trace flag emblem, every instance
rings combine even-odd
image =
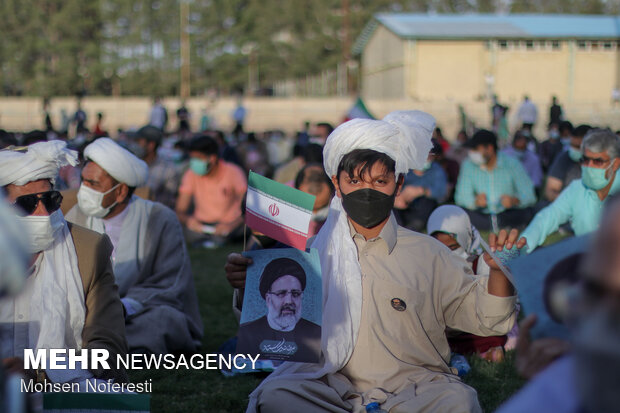
[[[279,209],[276,203],[273,203],[273,204],[269,206],[269,213],[274,217],[276,217],[278,214],[279,216]]]

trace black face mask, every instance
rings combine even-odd
[[[382,192],[372,189],[367,188],[354,191],[347,194],[342,194],[342,198],[343,208],[351,219],[358,224],[366,228],[373,228],[389,217],[393,207],[395,199],[396,191],[392,195],[388,195]]]

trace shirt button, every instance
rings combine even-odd
[[[25,317],[21,314],[18,314],[18,319],[21,320]]]

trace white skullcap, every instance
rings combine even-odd
[[[96,163],[110,175],[119,182],[127,184],[130,187],[139,187],[146,183],[148,175],[148,167],[146,163],[119,145],[111,139],[106,137],[97,139],[85,148],[84,155],[84,159],[89,159]]]
[[[23,152],[12,150],[4,150],[0,151],[0,186],[5,186],[9,184],[24,185],[29,182],[44,179],[48,179],[54,184],[60,168],[67,165],[77,166],[77,152],[67,149],[65,141],[55,140],[56,141],[42,142],[35,143],[27,147],[27,151]]]
[[[441,232],[451,234],[455,237],[460,246],[469,254],[473,254],[480,245],[480,236],[476,228],[472,226],[469,216],[463,209],[455,205],[442,205],[434,210],[428,219],[427,226],[427,233],[431,235],[436,232]]]
[[[389,114],[382,120],[355,119],[339,125],[329,136],[324,147],[324,167],[329,177],[336,175],[338,166],[345,155],[356,149],[370,149],[386,154],[395,161],[395,174],[405,174],[411,169],[421,169],[426,161],[429,153],[432,148],[431,138],[435,125],[435,120],[430,114],[420,111],[396,111]]]

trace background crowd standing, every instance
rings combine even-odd
[[[110,178],[109,185],[100,188],[104,196],[123,184],[127,187],[108,208],[119,214],[145,214],[144,224],[136,224],[137,234],[159,221],[162,235],[177,227],[189,246],[212,248],[244,240],[244,200],[249,170],[316,196],[310,231],[315,236],[327,217],[330,199],[334,196],[334,185],[323,169],[323,146],[335,126],[328,123],[306,124],[292,138],[278,130],[259,132],[246,130],[245,121],[248,114],[240,100],[231,116],[235,129],[228,131],[217,130],[205,112],[201,116],[199,130],[192,130],[192,115],[182,102],[174,115],[156,98],[144,126],[136,130],[106,131],[104,112],[91,119],[78,103],[74,115],[63,114],[62,125],[53,125],[47,109],[43,129],[20,134],[0,130],[0,149],[59,140],[78,152],[80,163],[68,163],[61,167],[52,189],[63,191],[66,200],[85,183],[91,188],[105,176]],[[620,188],[615,174],[620,167],[620,137],[602,125],[571,124],[554,96],[545,116],[526,95],[518,108],[507,108],[494,96],[489,128],[460,132],[449,140],[438,126],[433,133],[433,147],[422,169],[408,171],[394,203],[394,215],[400,225],[418,232],[428,232],[470,263],[472,274],[488,274],[488,267],[481,257],[480,234],[505,228],[519,228],[528,252],[544,244],[547,237],[558,230],[565,234],[583,235],[598,229],[604,202]],[[120,289],[130,350],[152,352],[195,351],[203,333],[195,301],[186,251],[183,262],[172,264],[149,256],[149,248],[185,249],[162,239],[155,245],[137,248],[138,262],[148,261],[153,268],[143,269]],[[449,331],[451,349],[458,353],[477,353],[491,361],[503,360],[504,349],[514,349],[519,332],[516,326],[507,336],[483,337]],[[521,345],[520,373],[529,379],[569,349],[566,343],[529,343]],[[115,254],[125,254],[115,246],[131,244],[111,221],[100,224],[91,215],[76,219],[81,225],[95,229],[98,224],[111,237]],[[151,283],[170,288],[171,296],[146,303],[144,285]],[[102,154],[116,153],[129,164],[148,167],[148,175],[129,173]],[[165,313],[171,324],[183,324],[179,331],[144,334]],[[252,248],[274,247],[275,242],[255,232],[251,238]],[[186,303],[172,317],[169,310],[152,310],[170,304],[170,299]],[[516,131],[508,131],[508,111],[515,110],[520,123]],[[146,334],[177,335],[178,341],[136,338]],[[545,136],[533,136],[534,125],[546,123]],[[534,321],[528,319],[520,334],[525,338]],[[531,353],[541,350],[536,345],[549,350],[535,361]],[[157,267],[178,266],[182,271],[157,271]],[[137,199],[154,201],[143,206]],[[459,216],[458,220],[447,220],[446,216]],[[127,269],[114,267],[115,274]]]

